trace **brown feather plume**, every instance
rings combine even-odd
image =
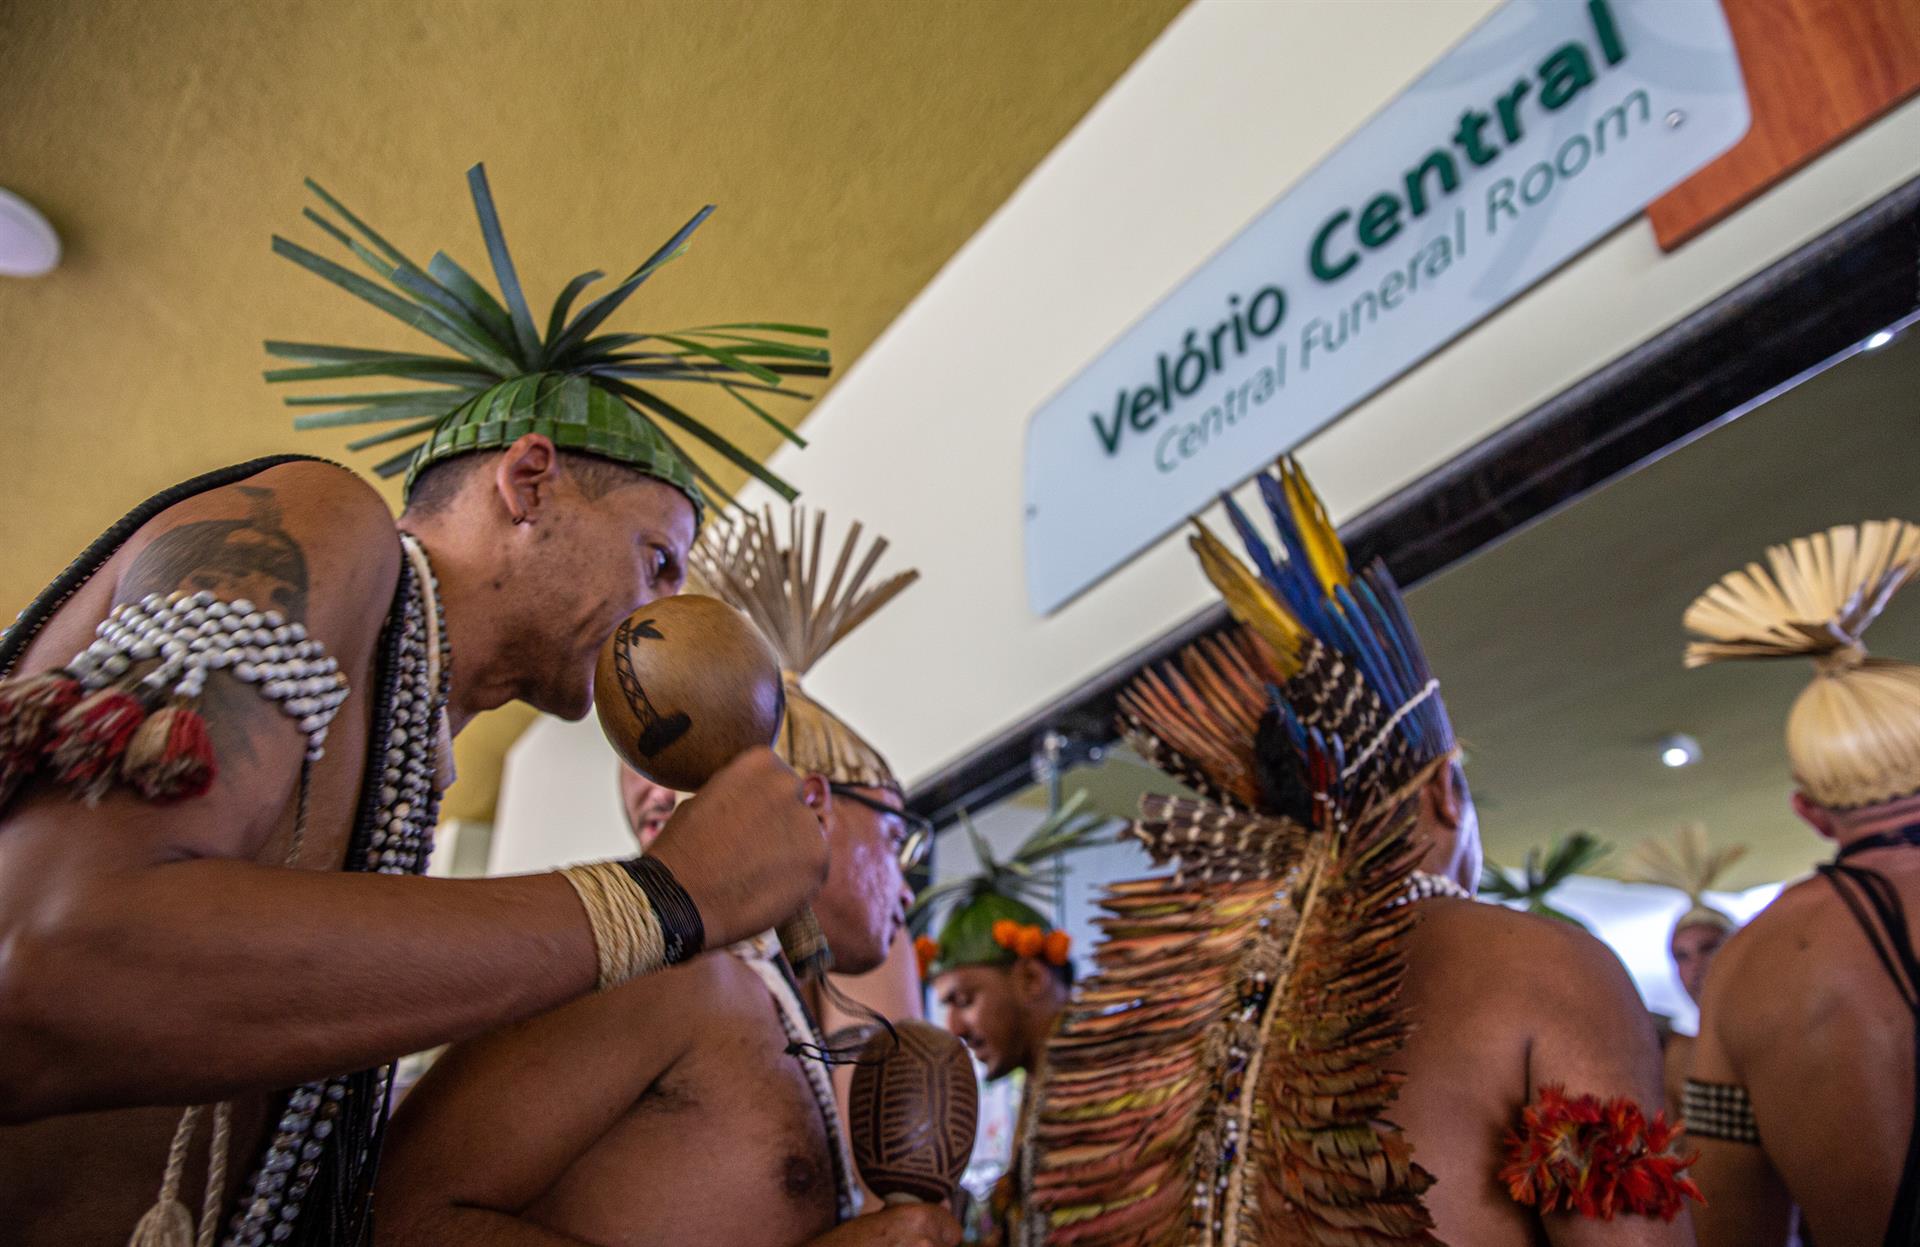
[[[1354,660],[1306,626],[1269,587],[1202,529],[1195,547],[1243,626],[1196,644],[1131,684],[1119,697],[1121,729],[1135,751],[1200,794],[1201,800],[1149,795],[1133,832],[1172,875],[1112,885],[1104,899],[1095,975],[1081,987],[1049,1046],[1026,1147],[1030,1221],[1047,1244],[1087,1247],[1233,1247],[1255,1243],[1305,1247],[1417,1247],[1437,1244],[1421,1196],[1431,1182],[1401,1130],[1385,1118],[1402,1080],[1390,1067],[1409,1030],[1398,1008],[1412,908],[1403,903],[1416,857],[1410,795],[1451,758],[1449,737],[1419,756],[1397,725],[1422,699],[1388,712]],[[1352,584],[1343,549],[1302,476],[1282,480],[1315,575],[1329,597]]]

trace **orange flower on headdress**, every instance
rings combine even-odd
[[[925,935],[915,937],[914,944],[920,977],[924,980],[928,974],[932,963],[938,958],[939,946],[937,941]]]
[[[1044,955],[1048,963],[1054,966],[1064,966],[1067,962],[1071,944],[1071,938],[1065,930],[1056,929],[1046,934],[1044,942]]]
[[[1020,928],[1016,940],[1014,950],[1020,957],[1037,957],[1042,953],[1045,943],[1045,935],[1039,926],[1027,925]]]
[[[1012,950],[1015,946],[1020,925],[1010,919],[1003,918],[993,921],[991,928],[991,938],[996,945]]]

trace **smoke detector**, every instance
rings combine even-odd
[[[61,254],[60,238],[45,217],[23,199],[12,193],[0,188],[0,276],[36,277],[48,273],[58,264]]]

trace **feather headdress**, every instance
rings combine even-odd
[[[1735,863],[1747,854],[1746,846],[1734,845],[1712,850],[1704,823],[1694,822],[1683,825],[1669,841],[1645,840],[1628,851],[1621,876],[1625,881],[1673,888],[1686,894],[1690,907],[1673,926],[1674,932],[1691,925],[1706,925],[1730,932],[1736,924],[1732,916],[1704,902],[1705,895]]]
[[[1157,859],[1179,864],[1174,875],[1113,885],[1105,899],[1096,976],[1078,992],[1049,1051],[1029,1146],[1034,1155],[1031,1201],[1051,1244],[1285,1244],[1313,1247],[1434,1243],[1421,1195],[1431,1181],[1398,1128],[1383,1118],[1401,1081],[1387,1066],[1408,1032],[1396,1008],[1411,910],[1402,901],[1415,858],[1409,797],[1452,756],[1453,740],[1433,679],[1391,579],[1378,564],[1356,576],[1313,490],[1289,459],[1259,484],[1282,545],[1273,553],[1240,509],[1228,504],[1253,566],[1245,566],[1202,526],[1192,544],[1242,629],[1189,647],[1173,664],[1141,676],[1121,697],[1121,727],[1136,750],[1202,795],[1199,800],[1147,796],[1135,832]]]
[[[1089,809],[1085,790],[1073,793],[1002,860],[969,821],[962,819],[981,867],[977,874],[932,886],[920,893],[906,915],[921,954],[923,977],[965,965],[1007,965],[1021,956],[1041,956],[1055,965],[1065,964],[1069,946],[1065,932],[1057,930],[1043,912],[1056,901],[1062,881],[1063,855],[1110,841],[1111,820]],[[925,936],[935,910],[950,905],[937,939]]]
[[[483,166],[468,170],[469,187],[499,291],[498,298],[443,252],[421,267],[312,180],[306,183],[322,207],[303,214],[381,280],[374,281],[281,236],[273,238],[273,251],[458,353],[447,356],[269,340],[267,353],[300,364],[266,372],[270,383],[391,377],[410,387],[398,392],[303,395],[285,400],[292,407],[337,409],[295,417],[297,430],[398,422],[398,427],[348,443],[352,451],[399,442],[407,444],[373,469],[383,478],[405,471],[407,492],[425,467],[454,455],[505,447],[527,432],[544,433],[562,449],[618,461],[679,487],[700,508],[704,495],[728,496],[663,430],[667,425],[705,445],[790,500],[795,492],[776,475],[659,391],[664,383],[694,383],[714,386],[791,442],[805,443],[751,395],[810,397],[783,384],[783,377],[827,375],[827,348],[786,339],[821,339],[827,331],[810,326],[749,322],[640,333],[596,332],[658,270],[684,252],[688,239],[715,209],[707,205],[611,290],[574,311],[575,301],[604,273],[595,270],[575,277],[562,289],[540,334],[506,243]]]
[[[776,750],[800,773],[819,773],[838,783],[901,790],[886,760],[860,735],[805,692],[800,681],[822,657],[917,579],[918,571],[898,572],[875,584],[868,583],[889,543],[878,537],[857,557],[863,531],[859,522],[852,524],[823,584],[821,576],[826,546],[825,515],[790,507],[783,544],[773,509],[720,518],[705,531],[691,554],[692,571],[703,589],[745,613],[772,644],[781,661],[788,708]]]
[[[1815,678],[1795,702],[1788,721],[1787,746],[1795,780],[1815,802],[1837,809],[1870,805],[1920,792],[1920,666],[1866,655],[1864,633],[1894,595],[1920,572],[1920,525],[1888,520],[1834,528],[1767,550],[1768,568],[1753,563],[1724,577],[1689,605],[1682,622],[1699,638],[1688,645],[1685,660],[1689,668],[1727,660],[1805,657],[1814,660]]]

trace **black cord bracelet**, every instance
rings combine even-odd
[[[665,864],[654,857],[642,856],[619,863],[646,896],[662,926],[667,964],[676,965],[697,955],[704,949],[704,925],[698,910],[690,896]]]

